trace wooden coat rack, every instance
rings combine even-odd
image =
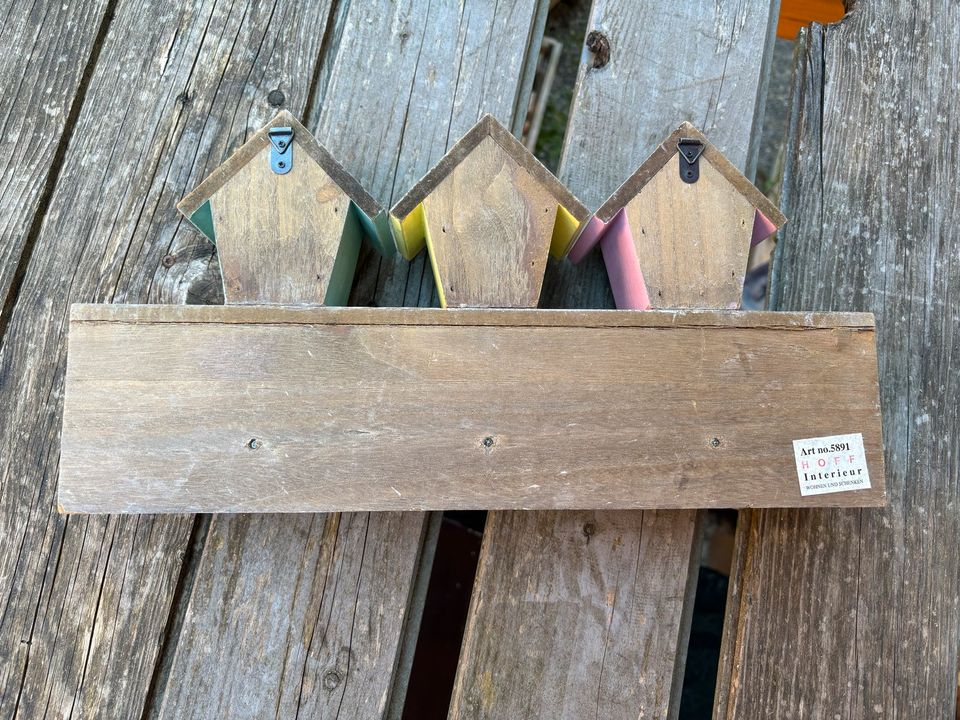
[[[682,125],[594,217],[493,118],[484,117],[389,214],[384,212],[292,117],[281,113],[180,204],[185,215],[219,245],[227,307],[78,305],[72,311],[61,458],[60,507],[67,512],[236,512],[542,508],[562,509],[877,505],[885,502],[873,316],[843,313],[755,313],[726,309],[736,306],[750,239],[781,225],[785,219],[690,125]],[[362,236],[388,255],[397,249],[408,258],[427,247],[443,306],[457,309],[321,307],[345,302]],[[620,306],[670,305],[674,310],[535,311],[548,253],[578,257],[600,244]],[[267,245],[301,270],[294,276],[257,265]]]

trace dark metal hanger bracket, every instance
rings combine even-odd
[[[679,165],[680,178],[686,183],[691,184],[696,183],[699,178],[699,160],[704,150],[704,144],[701,140],[693,138],[680,138],[678,141]]]

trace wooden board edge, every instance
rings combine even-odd
[[[797,510],[882,508],[889,504],[885,485],[868,489],[812,496],[810,501],[741,505],[720,497],[708,503],[685,504],[671,501],[652,500],[618,503],[615,507],[608,504],[540,502],[523,506],[493,503],[486,503],[481,506],[462,504],[451,505],[405,504],[400,501],[394,502],[385,494],[389,501],[360,504],[303,504],[294,510],[275,507],[252,508],[245,505],[200,504],[191,506],[166,507],[159,505],[142,505],[135,508],[75,501],[57,492],[57,512],[64,516],[99,514],[121,515],[222,514],[279,514],[405,512],[486,511],[492,512],[533,511],[591,512],[598,511],[686,511],[735,509],[741,511],[789,509]]]
[[[752,554],[752,543],[750,538],[757,517],[751,509],[741,509],[738,514],[731,568],[723,618],[723,628],[718,663],[713,710],[713,720],[732,720],[740,669],[742,665],[741,659],[744,624],[747,617],[749,594],[744,591],[743,581],[749,577]]]
[[[521,326],[717,328],[772,330],[845,330],[874,333],[875,323],[873,313],[851,312],[780,312],[768,311],[673,309],[636,310],[598,310],[479,308],[391,308],[270,305],[135,305],[76,303],[71,306],[70,324],[95,323],[159,324],[170,323],[374,325]]]
[[[406,605],[407,611],[402,631],[402,637],[392,683],[391,682],[384,720],[402,720],[403,712],[422,622],[431,575],[443,518],[443,512],[430,512],[424,525],[423,534],[415,575]]]
[[[678,720],[682,697],[694,611],[694,603],[699,582],[700,560],[704,535],[704,512],[696,511],[694,519],[690,554],[686,564],[687,574],[683,592],[683,602],[677,630],[677,647],[670,687],[669,713],[668,720]]]

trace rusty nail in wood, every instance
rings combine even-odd
[[[593,64],[594,69],[599,69],[605,66],[609,62],[610,54],[610,44],[608,38],[601,32],[594,30],[589,33],[586,40],[586,48],[594,55]]]

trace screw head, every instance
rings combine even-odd
[[[286,165],[285,161],[278,161],[277,166],[280,168],[284,168]]]
[[[285,102],[285,95],[280,89],[275,89],[270,91],[267,97],[268,104],[274,107],[281,107]]]
[[[718,437],[714,437],[710,442],[711,446],[715,448],[719,447],[721,445],[721,441]]]
[[[252,450],[256,450],[260,448],[262,444],[257,438],[253,438],[248,441],[247,446]]]
[[[494,441],[493,437],[488,436],[483,439],[482,444],[484,447],[489,448],[493,446],[494,442]]]
[[[161,261],[164,268],[171,268],[175,264],[176,260],[176,256],[173,254],[166,254]]]

